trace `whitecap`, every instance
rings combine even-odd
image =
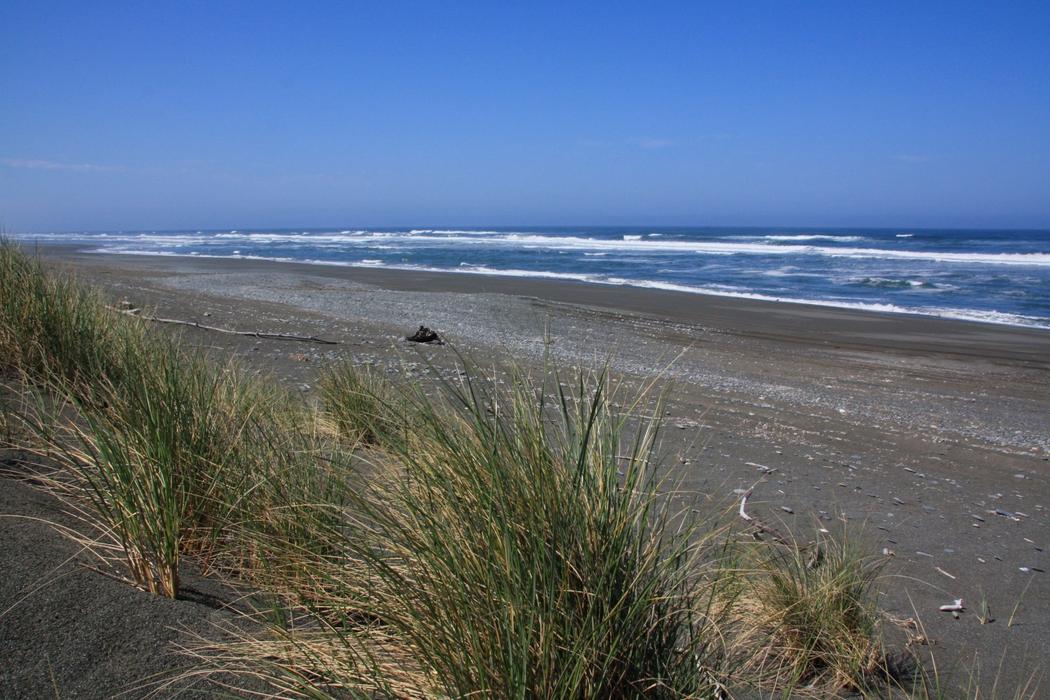
[[[848,235],[812,234],[800,234],[796,235],[768,235],[760,237],[765,240],[776,241],[798,241],[821,240],[847,242],[856,242],[866,239],[862,236]]]

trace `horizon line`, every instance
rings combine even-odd
[[[761,225],[748,224],[716,225],[679,224],[663,225],[642,223],[604,224],[420,224],[349,225],[345,224],[326,226],[243,226],[154,228],[113,228],[17,231],[7,228],[0,222],[0,235],[135,233],[219,232],[242,231],[274,231],[389,230],[397,229],[418,230],[497,230],[512,231],[516,229],[669,229],[696,230],[725,229],[747,230],[751,229],[772,230],[835,230],[898,231],[906,230],[923,231],[987,231],[1010,232],[1050,232],[1050,225],[1043,227],[983,226],[870,226],[850,224],[844,225]]]

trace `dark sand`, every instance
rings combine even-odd
[[[197,638],[222,639],[228,626],[245,624],[242,616],[235,611],[237,596],[218,582],[198,576],[190,566],[183,567],[183,599],[171,600],[143,593],[125,583],[97,572],[101,562],[83,551],[83,546],[58,533],[53,525],[82,527],[53,497],[18,479],[24,473],[18,458],[29,457],[9,450],[0,455],[0,636],[0,699],[145,697],[153,692],[162,697],[213,698],[215,687],[196,676],[182,677],[195,669],[193,660],[175,652],[175,644],[186,644]]]
[[[891,552],[883,607],[898,617],[920,617],[942,670],[958,676],[979,660],[982,684],[1012,687],[1040,669],[1050,648],[1050,562],[1044,548],[1050,538],[1050,332],[947,320],[574,283],[213,259],[91,255],[59,247],[41,250],[59,265],[72,264],[82,278],[161,315],[243,330],[302,333],[341,341],[334,347],[184,329],[187,339],[232,352],[310,395],[318,368],[339,357],[378,365],[403,376],[423,376],[430,361],[441,372],[454,372],[452,346],[484,364],[508,358],[528,367],[541,361],[548,326],[553,359],[560,367],[595,367],[608,359],[617,374],[640,382],[658,372],[673,382],[664,447],[671,472],[700,497],[728,504],[738,490],[755,486],[753,512],[806,535],[819,523],[833,530],[840,515],[859,527],[874,553]],[[39,643],[46,645],[58,629],[67,637],[80,627],[72,610],[40,624]],[[440,332],[452,345],[422,348],[400,341],[422,323]],[[969,609],[957,620],[936,608],[961,597]],[[5,537],[4,569],[24,564]],[[995,622],[978,623],[981,600],[986,600]],[[0,610],[11,604],[5,587]],[[8,656],[6,634],[0,656]]]

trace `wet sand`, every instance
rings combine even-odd
[[[803,534],[843,518],[860,528],[873,553],[891,552],[883,607],[898,617],[920,617],[941,666],[959,674],[979,656],[982,680],[991,685],[1002,658],[1000,685],[1018,682],[1040,666],[1050,649],[1050,562],[1044,549],[1050,536],[1050,332],[939,319],[566,282],[215,259],[93,255],[56,247],[40,251],[58,266],[72,265],[81,278],[158,314],[232,329],[317,335],[340,342],[332,347],[184,329],[187,339],[231,352],[311,396],[317,368],[342,357],[377,365],[405,378],[455,370],[454,348],[484,364],[507,360],[533,367],[548,353],[559,367],[595,367],[606,361],[630,382],[641,383],[658,374],[671,385],[663,451],[673,476],[698,498],[728,505],[741,489],[754,488],[754,513]],[[451,345],[418,347],[401,339],[423,323],[438,331]],[[958,620],[936,609],[960,596],[969,608]],[[977,613],[984,599],[996,621],[980,625]]]

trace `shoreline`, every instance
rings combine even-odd
[[[398,291],[437,291],[457,293],[496,293],[661,317],[672,322],[695,323],[738,333],[789,340],[798,335],[798,322],[809,321],[815,324],[803,341],[848,344],[897,344],[917,350],[966,355],[1000,352],[1014,359],[1029,358],[1050,369],[1050,328],[933,315],[915,312],[862,308],[810,301],[757,298],[703,291],[689,291],[591,281],[490,273],[339,264],[334,262],[279,260],[267,258],[94,252],[72,244],[39,244],[36,249],[46,256],[82,261],[111,258],[171,269],[217,270],[232,266],[265,272],[272,268],[287,272],[337,278],[352,277],[363,283]],[[979,352],[954,346],[967,341],[979,346]]]
[[[608,360],[611,370],[643,380],[654,376],[682,384],[716,402],[732,401],[750,411],[778,406],[808,420],[815,417],[895,433],[931,432],[954,442],[1013,453],[1050,452],[1044,416],[1050,410],[1050,334],[1020,328],[697,295],[670,291],[604,287],[574,282],[424,273],[263,261],[189,257],[99,255],[52,248],[53,260],[74,264],[79,271],[114,279],[120,286],[151,290],[146,304],[159,304],[168,316],[185,317],[185,301],[165,310],[165,297],[184,300],[184,294],[200,295],[202,304],[218,298],[250,305],[266,303],[295,313],[274,313],[286,331],[322,335],[334,326],[355,335],[378,335],[393,344],[422,324],[433,328],[457,347],[480,357],[505,356],[516,362],[539,363],[548,352],[552,361],[565,366],[594,366]],[[307,329],[294,320],[305,313],[312,318]],[[374,352],[370,359],[388,363],[387,352]]]
[[[584,274],[480,268],[437,268],[380,264],[372,265],[366,262],[350,263],[321,260],[296,260],[284,258],[244,255],[222,255],[133,252],[116,252],[80,249],[79,253],[97,255],[114,255],[128,257],[163,257],[261,262],[266,263],[307,265],[324,267],[380,270],[396,273],[471,275],[509,279],[522,279],[539,282],[553,281],[609,287],[620,287],[638,290],[652,290],[781,304],[846,310],[870,313],[938,319],[1021,328],[1050,332],[1050,325],[1003,320],[1007,317],[1018,318],[1037,318],[995,311],[978,312],[969,310],[955,310],[937,307],[946,313],[929,312],[876,302],[795,299],[748,292],[730,292],[679,284],[621,278],[593,279]]]

